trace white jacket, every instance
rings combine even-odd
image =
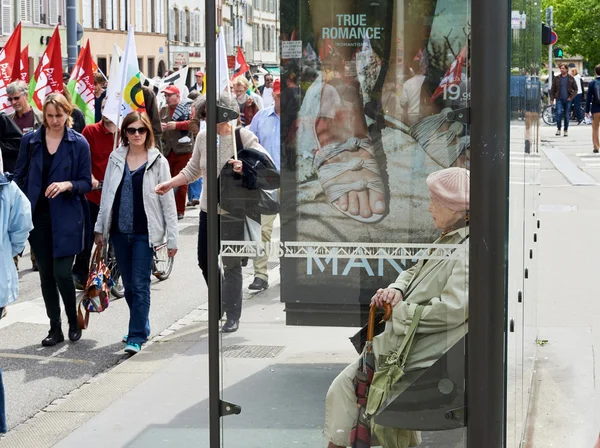
[[[177,215],[173,190],[162,196],[155,194],[155,186],[171,179],[170,169],[167,161],[156,148],[149,148],[148,153],[148,160],[143,181],[143,201],[148,223],[149,240],[151,247],[159,246],[166,241],[169,249],[176,249],[178,236]],[[101,233],[106,240],[110,234],[115,195],[123,177],[124,170],[128,148],[122,146],[111,153],[103,182],[103,190],[99,213],[95,228],[95,233]]]

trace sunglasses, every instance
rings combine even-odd
[[[141,135],[146,135],[146,134],[148,131],[148,129],[144,127],[136,128],[130,127],[126,129],[126,133],[131,136],[135,135],[136,132]]]
[[[17,101],[21,99],[23,95],[19,95],[21,96],[12,97],[8,97],[9,102]]]

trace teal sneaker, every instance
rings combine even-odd
[[[141,350],[141,346],[138,344],[134,343],[130,343],[128,342],[124,350],[127,353],[131,355],[133,355],[137,353]]]
[[[128,335],[124,335],[126,336],[123,336],[122,341],[123,343],[127,343],[128,339]]]

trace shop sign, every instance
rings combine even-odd
[[[179,53],[174,53],[173,58],[173,65],[176,67],[181,67],[189,65],[189,53],[183,52],[177,52]]]

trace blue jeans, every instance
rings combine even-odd
[[[194,182],[189,184],[188,187],[188,191],[187,195],[188,197],[188,201],[190,201],[194,199],[199,200],[202,191],[203,185],[203,180],[204,179],[200,178]]]
[[[148,235],[115,233],[110,237],[114,248],[118,266],[121,274],[125,291],[125,298],[130,310],[130,315],[128,337],[128,342],[142,344],[147,341],[150,334],[149,314],[150,306],[150,288],[153,259],[153,250],[149,244]]]
[[[558,131],[559,129],[560,131],[563,118],[564,118],[564,130],[567,131],[569,126],[570,117],[571,109],[571,101],[558,99],[556,103],[556,113],[557,115],[556,119]]]
[[[5,396],[3,383],[2,378],[2,371],[0,368],[0,433],[6,433],[7,431],[6,417],[5,406]],[[3,311],[3,307],[0,307],[0,320]]]

